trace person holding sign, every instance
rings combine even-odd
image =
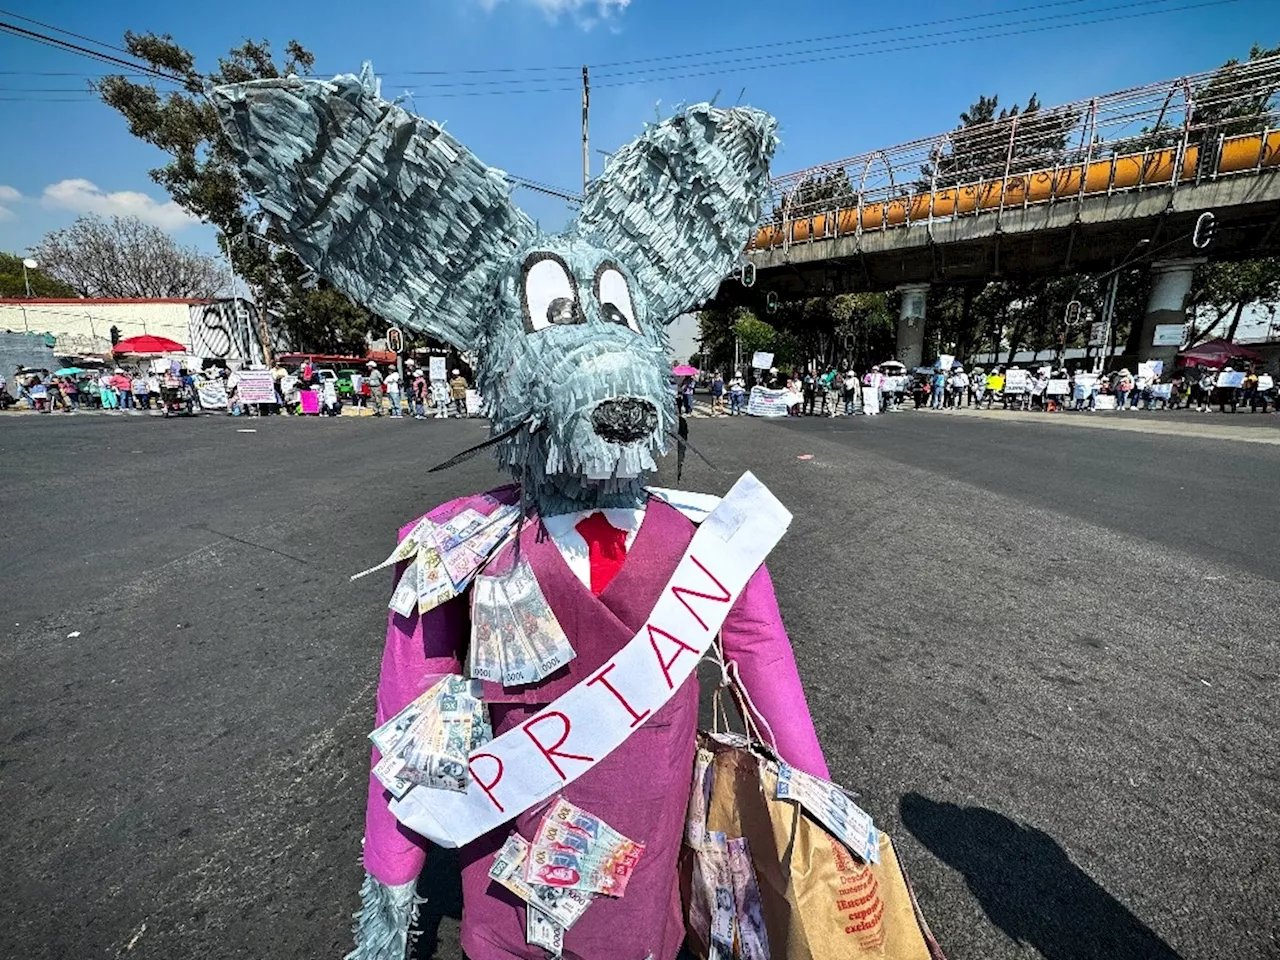
[[[566,234],[547,236],[510,201],[510,185],[443,129],[381,99],[370,67],[358,77],[271,79],[215,88],[210,98],[245,178],[302,261],[386,320],[475,356],[475,380],[491,423],[488,446],[515,484],[448,502],[402,528],[399,547],[375,569],[397,569],[378,688],[363,851],[365,874],[351,960],[403,960],[417,905],[415,887],[430,842],[458,848],[463,890],[462,948],[471,960],[506,960],[547,956],[674,960],[686,936],[678,869],[695,754],[700,657],[721,642],[725,675],[739,679],[747,710],[791,767],[825,780],[828,774],[764,560],[791,520],[787,510],[749,473],[720,498],[647,488],[646,479],[675,441],[677,420],[669,385],[667,324],[713,295],[744,249],[768,192],[776,120],[757,110],[694,104],[615,152]],[[546,826],[554,810],[572,822]]]

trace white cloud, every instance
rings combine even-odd
[[[600,21],[607,21],[624,11],[632,0],[521,0],[527,4],[533,6],[542,11],[549,19],[554,20],[565,14],[572,16],[577,23],[585,29],[589,29]],[[491,13],[503,0],[477,0],[481,7]]]
[[[0,184],[0,220],[8,220],[16,218],[16,213],[7,205],[23,199],[21,193],[16,189],[8,185]]]
[[[167,230],[176,230],[199,222],[171,200],[161,203],[141,192],[129,191],[103,192],[97,185],[86,179],[67,179],[47,186],[43,192],[44,204],[83,214],[96,214],[104,216],[133,216]]]

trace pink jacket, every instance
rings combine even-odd
[[[599,897],[566,935],[565,957],[674,958],[684,934],[676,865],[691,779],[698,700],[696,674],[619,748],[564,789],[563,795],[634,839],[646,842],[646,850],[623,898]],[[694,525],[668,504],[652,500],[620,573],[597,599],[578,581],[549,537],[537,538],[538,523],[527,521],[521,542],[550,605],[574,646],[578,657],[540,685],[510,690],[488,683],[484,689],[496,736],[516,726],[599,667],[640,628],[693,535]],[[721,630],[726,659],[736,662],[743,683],[773,731],[780,754],[797,767],[824,778],[829,776],[810,716],[767,569],[760,568],[738,599]],[[421,616],[391,613],[377,696],[377,723],[383,723],[445,674],[462,672],[459,654],[470,630],[465,598],[458,598]],[[543,957],[543,950],[525,945],[524,904],[487,877],[493,857],[513,828],[531,839],[546,805],[540,805],[461,849],[464,898],[462,945],[472,960]],[[370,776],[363,864],[368,872],[387,885],[398,885],[417,878],[425,861],[427,841],[395,821],[380,783]],[[441,506],[428,516],[441,521],[469,507],[487,512],[480,499],[468,496]],[[489,495],[506,502],[515,501],[515,488],[502,488]]]

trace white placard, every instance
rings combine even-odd
[[[243,370],[238,373],[237,394],[241,403],[277,403],[273,379],[270,370]]]
[[[415,787],[389,807],[403,825],[444,847],[460,847],[557,793],[622,744],[645,719],[658,711],[691,675],[747,583],[786,530],[792,516],[751,473],[745,473],[700,526],[643,627],[618,653],[591,675],[528,720],[469,753],[471,779],[466,793]]]
[[[1109,394],[1100,394],[1095,397],[1094,403],[1095,409],[1101,411],[1116,409],[1116,396]]]
[[[875,386],[864,386],[862,388],[862,393],[864,413],[878,413],[881,405],[880,394],[879,388]]]
[[[1271,390],[1274,386],[1274,380],[1272,376],[1263,374],[1258,377],[1257,389],[1259,392]]]
[[[751,365],[753,369],[757,369],[766,370],[772,368],[774,357],[774,353],[758,351],[753,354]]]
[[[225,409],[229,403],[224,383],[218,379],[199,383],[197,387],[197,391],[201,407],[205,409]]]
[[[954,360],[954,355],[948,355],[942,354],[938,356],[937,365],[938,369],[944,372],[949,373]]]
[[[1185,331],[1185,324],[1159,324],[1154,327],[1152,343],[1153,346],[1181,346]]]
[[[436,357],[434,356],[429,358],[429,366],[428,375],[430,380],[435,381],[443,381],[446,377],[446,365],[444,357]]]
[[[752,416],[769,417],[787,416],[791,395],[786,390],[773,390],[757,386],[752,388],[748,398],[747,413]]]
[[[1155,360],[1153,361],[1143,361],[1138,363],[1138,377],[1150,380],[1163,374],[1163,360]]]
[[[1102,346],[1105,335],[1105,330],[1106,326],[1105,322],[1095,322],[1091,324],[1088,346]]]
[[[471,389],[466,390],[465,406],[468,416],[479,416],[482,404],[482,399],[477,390]]]
[[[1242,386],[1245,376],[1243,371],[1225,371],[1218,374],[1216,382],[1216,386],[1220,388],[1237,388]]]
[[[1004,393],[1014,395],[1028,393],[1030,389],[1030,381],[1027,371],[1012,369],[1006,371]]]
[[[1066,396],[1070,391],[1070,384],[1069,380],[1061,379],[1056,380],[1048,380],[1045,392],[1047,396]]]

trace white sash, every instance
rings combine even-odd
[[[737,598],[788,527],[792,516],[749,471],[700,525],[642,629],[602,667],[524,723],[470,753],[471,785],[466,793],[416,787],[389,806],[402,824],[443,847],[460,847],[561,791],[620,745],[674,695],[708,649]]]

